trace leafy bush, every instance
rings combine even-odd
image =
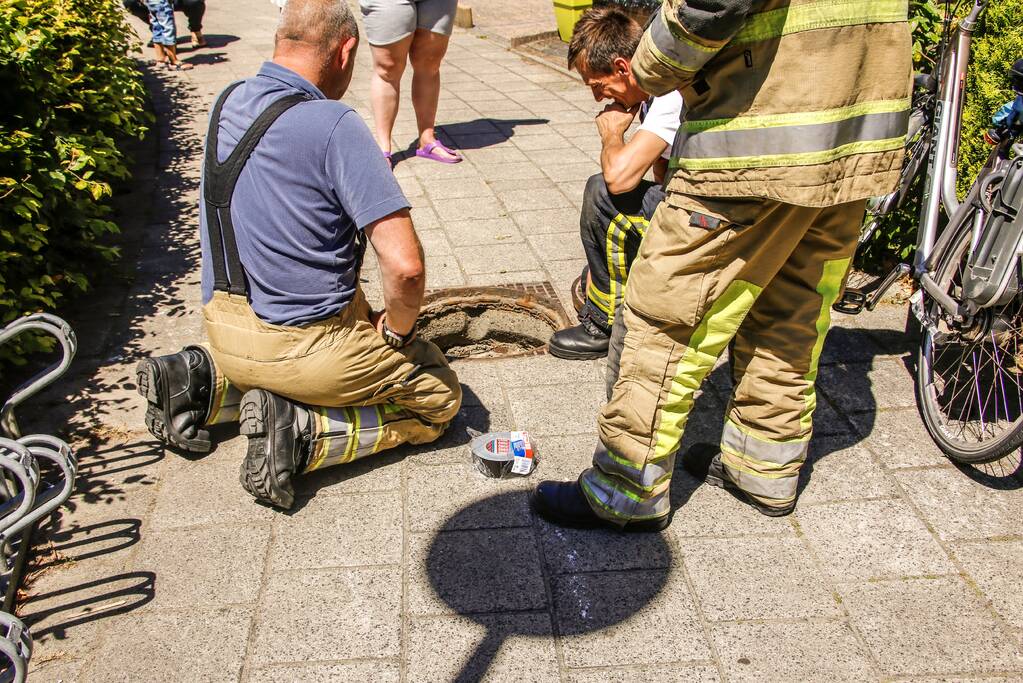
[[[1013,98],[1007,76],[1012,63],[1023,56],[1023,4],[1018,0],[991,0],[985,13],[982,17],[971,48],[971,60],[967,83],[958,166],[960,195],[965,195],[973,178],[986,160],[990,149],[983,140],[983,132],[991,126],[991,117],[999,106]],[[909,259],[915,245],[921,183],[918,182],[917,192],[903,209],[886,218],[871,243],[857,254],[856,266],[873,272],[887,272],[895,263]],[[918,71],[933,71],[940,37],[942,12],[932,0],[911,0],[914,31],[914,65]],[[973,4],[960,3],[959,14],[963,15]]]
[[[28,312],[55,309],[61,297],[90,288],[90,275],[117,256],[117,250],[103,244],[103,236],[117,232],[117,225],[106,219],[112,180],[128,176],[127,166],[115,143],[126,136],[142,136],[145,130],[145,91],[129,52],[135,46],[119,0],[0,0],[0,91],[5,102],[0,110],[0,325]],[[0,348],[0,361],[16,359],[16,353],[32,351],[38,342],[25,342],[20,349]]]

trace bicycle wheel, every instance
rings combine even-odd
[[[1023,444],[1023,300],[1018,296],[1006,305],[982,310],[968,326],[959,325],[940,315],[937,303],[929,303],[929,311],[937,323],[937,331],[922,329],[916,373],[916,398],[925,427],[940,449],[952,460],[970,464],[993,462]],[[961,300],[962,276],[969,252],[972,233],[967,227],[952,239],[939,259],[934,279],[955,301]]]

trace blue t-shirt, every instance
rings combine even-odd
[[[267,61],[255,77],[247,79],[229,96],[221,113],[217,157],[223,163],[256,117],[278,98],[302,92],[312,98],[293,107],[277,119],[254,150],[241,173],[232,198],[231,215],[252,309],[265,322],[281,325],[302,325],[337,315],[351,300],[356,289],[356,232],[409,205],[365,123],[353,109],[343,103],[327,99],[314,85],[286,67]],[[213,298],[213,277],[204,201],[200,201],[203,303]]]

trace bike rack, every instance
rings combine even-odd
[[[78,468],[77,457],[68,444],[57,437],[45,434],[22,435],[14,412],[18,406],[54,382],[66,372],[77,351],[77,338],[68,323],[53,314],[39,313],[21,318],[0,329],[0,345],[28,331],[44,332],[56,338],[62,351],[59,360],[18,387],[0,408],[0,561],[0,587],[4,597],[0,620],[0,683],[21,683],[26,679],[32,644],[30,632],[20,620],[12,616],[32,545],[32,539],[38,524],[59,508],[71,496]],[[46,465],[41,472],[40,463]]]

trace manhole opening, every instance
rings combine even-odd
[[[418,330],[420,336],[438,345],[449,359],[480,359],[543,354],[552,333],[566,325],[565,315],[560,305],[538,291],[509,287],[488,287],[440,290],[429,295],[420,316]]]

